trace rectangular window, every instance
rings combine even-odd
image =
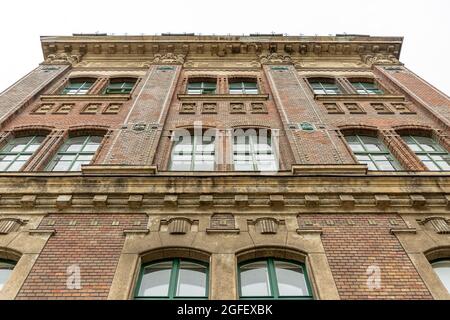
[[[200,94],[198,95],[205,94],[215,94],[216,92],[216,83],[214,82],[189,82],[188,85],[187,90],[187,94]]]
[[[334,95],[341,94],[341,91],[338,86],[334,83],[323,82],[317,81],[313,81],[315,82],[310,82],[312,88],[314,92],[314,94],[321,95]]]
[[[110,82],[106,88],[105,90],[105,94],[130,94],[135,84],[135,81],[118,81],[116,82]]]
[[[229,93],[232,94],[259,94],[257,84],[256,82],[231,82],[233,83],[229,83]]]
[[[77,81],[73,80],[75,81],[70,81],[68,85],[63,89],[62,94],[67,95],[83,95],[87,94],[89,90],[92,86],[93,85],[93,81]]]
[[[352,82],[353,87],[354,87],[358,94],[371,95],[377,95],[384,94],[384,92],[376,86],[376,84],[369,82]]]
[[[278,163],[271,136],[266,134],[259,134],[259,131],[254,130],[250,131],[240,130],[235,130],[233,148],[234,170],[239,171],[274,171],[278,170]]]
[[[172,151],[170,167],[170,170],[175,171],[213,171],[215,168],[215,136],[205,136],[203,135],[199,136],[192,134],[190,135],[174,135],[175,142]]]
[[[431,171],[450,171],[450,155],[447,151],[431,138],[423,136],[401,136],[411,150],[415,153],[425,166]]]

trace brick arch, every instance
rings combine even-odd
[[[166,247],[160,247],[156,248],[140,253],[141,263],[146,263],[150,262],[164,259],[179,258],[191,259],[209,263],[210,259],[212,253],[203,249],[189,247],[179,246],[170,246]]]
[[[54,128],[53,126],[39,125],[29,125],[25,126],[14,127],[13,129],[3,133],[0,137],[0,148],[2,148],[9,140],[20,137],[24,137],[32,135],[37,135],[48,136],[52,132]]]
[[[109,126],[93,125],[83,125],[79,126],[72,126],[68,128],[67,135],[69,137],[73,137],[85,135],[98,135],[103,136],[107,135],[107,134],[109,130]]]
[[[433,261],[439,259],[443,259],[445,258],[450,259],[450,246],[437,246],[439,247],[434,247],[427,249],[424,253],[424,254],[428,261],[432,262]]]
[[[380,131],[377,127],[369,125],[361,124],[357,124],[359,125],[344,125],[338,126],[338,129],[340,133],[344,136],[359,134],[360,135],[365,135],[375,137],[379,137],[380,133]]]
[[[195,74],[189,75],[189,73],[186,77],[187,82],[202,81],[209,82],[213,82],[218,80],[218,76],[217,75],[209,74]]]
[[[244,262],[249,260],[261,258],[270,258],[268,257],[297,261],[305,264],[308,256],[307,251],[300,248],[281,245],[271,245],[269,246],[254,246],[242,249],[236,252],[236,258],[238,263]]]
[[[434,137],[436,133],[435,133],[434,129],[429,126],[423,125],[401,125],[397,126],[393,126],[393,129],[397,134],[402,135],[415,135],[424,136],[432,138]]]
[[[271,130],[272,128],[271,126],[266,123],[268,122],[260,122],[252,121],[251,119],[248,119],[241,121],[246,123],[241,123],[235,124],[231,126],[231,129],[266,129]]]
[[[9,260],[17,263],[20,259],[22,255],[23,254],[19,251],[18,250],[6,247],[0,247],[0,259]]]

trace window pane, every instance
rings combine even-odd
[[[442,260],[444,261],[440,261],[432,263],[432,266],[434,270],[446,288],[449,293],[450,293],[450,260]]]
[[[7,171],[18,171],[22,168],[25,163],[25,161],[16,161],[18,160],[14,161],[8,168]]]
[[[54,167],[53,167],[52,171],[65,171],[69,170],[71,163],[70,161],[58,161]]]
[[[0,262],[0,290],[2,290],[2,289],[8,280],[14,268],[14,265],[6,262]]]
[[[170,278],[172,267],[172,261],[165,262],[159,263],[145,267],[143,274],[142,279],[139,290],[139,296],[147,296],[151,297],[162,296],[168,296],[168,292],[169,288]]]
[[[181,261],[180,266],[177,285],[176,296],[187,297],[199,297],[207,295],[206,290],[206,283],[207,279],[206,272],[206,267],[194,263]]]
[[[271,294],[268,275],[267,263],[266,261],[262,261],[244,265],[240,269],[240,276],[241,292],[242,296],[270,296]]]
[[[280,296],[305,296],[309,295],[302,267],[291,263],[276,261],[275,263],[277,280],[278,282],[278,290]]]

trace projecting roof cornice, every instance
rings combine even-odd
[[[127,59],[148,60],[150,64],[184,64],[186,60],[198,58],[232,58],[249,60],[264,64],[295,64],[295,60],[308,57],[360,57],[365,63],[370,65],[374,63],[387,64],[398,63],[403,37],[335,36],[103,36],[42,36],[41,41],[45,63],[67,63],[74,64],[86,59]]]

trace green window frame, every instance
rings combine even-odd
[[[402,167],[381,141],[376,137],[357,135],[347,136],[345,138],[349,146],[359,163],[368,165],[368,170],[379,171],[397,171],[402,169]]]
[[[216,92],[216,82],[209,82],[201,81],[199,82],[189,82],[187,88],[187,94],[202,94],[200,95],[207,94],[215,94]]]
[[[47,166],[46,171],[80,171],[83,164],[89,164],[92,160],[96,152],[100,146],[103,138],[102,136],[78,136],[67,139],[59,149],[57,153]]]
[[[327,95],[337,95],[342,93],[338,85],[334,82],[311,81],[310,81],[310,84],[314,92],[314,94]]]
[[[429,137],[422,136],[404,135],[402,138],[408,146],[418,157],[427,168],[431,171],[450,171],[450,153],[448,152],[433,139]]]
[[[0,171],[19,171],[24,165],[32,156],[36,150],[40,147],[46,136],[28,136],[26,137],[17,137],[12,139],[1,149],[0,154]]]
[[[351,82],[353,87],[354,87],[358,94],[369,95],[381,95],[385,93],[382,90],[378,88],[376,84],[372,82]]]
[[[11,260],[1,259],[0,260],[0,292],[9,279],[14,268],[15,268],[16,262]]]
[[[85,81],[79,80],[70,80],[66,87],[65,87],[61,93],[61,94],[66,95],[84,95],[88,93],[94,82],[95,81],[89,80],[83,80]]]
[[[193,134],[176,136],[172,149],[169,170],[172,171],[214,171],[215,167],[215,136],[206,136],[203,134],[200,136]]]
[[[261,259],[249,260],[238,264],[238,280],[239,296],[241,300],[250,299],[286,299],[309,300],[313,299],[311,286],[305,264],[290,260],[274,258],[270,257]],[[259,288],[255,290],[261,290],[260,294],[246,294],[243,289],[243,282],[248,281],[244,276],[246,272],[258,270],[258,274],[249,274],[249,279],[253,281],[260,276]],[[292,292],[292,288],[297,291],[300,290],[302,294],[284,294],[288,291]],[[257,267],[252,269],[245,269],[252,265]],[[295,275],[297,279],[291,279]],[[251,291],[256,289],[244,289]],[[295,273],[291,270],[297,269]],[[261,292],[263,287],[265,292]],[[285,269],[288,265],[289,269]],[[291,271],[286,273],[286,270]],[[288,285],[288,290],[285,289]]]
[[[171,300],[178,299],[184,299],[203,300],[208,299],[209,293],[209,264],[204,262],[190,259],[177,258],[149,262],[151,263],[142,264],[134,294],[134,299],[139,300],[158,300],[167,299]],[[149,290],[153,287],[148,288],[143,287],[145,273],[146,269],[153,267],[158,272],[150,281],[158,281],[159,288],[154,288],[154,294],[145,294],[145,291]],[[195,279],[198,285],[201,281],[200,291],[204,287],[204,294],[198,294],[190,295],[182,294],[184,290],[193,290],[188,288],[189,284],[192,288]],[[183,290],[183,285],[186,285],[186,280],[191,281]],[[167,294],[160,294],[164,290]],[[196,268],[196,272],[193,273],[194,268]],[[197,275],[197,279],[193,278]],[[202,270],[200,273],[198,270]]]
[[[264,135],[260,135],[258,130],[255,130],[255,134],[246,132],[241,135],[237,135],[235,130],[233,137],[233,162],[235,171],[277,171],[279,167],[277,157],[272,140],[272,136],[270,134]]]
[[[125,80],[123,81],[110,81],[104,92],[106,94],[130,94],[134,87],[137,81],[133,80]]]
[[[257,94],[259,93],[258,86],[256,81],[253,82],[249,81],[242,81],[240,82],[233,82],[229,83],[229,93],[232,94]]]
[[[434,271],[444,286],[447,290],[448,293],[450,293],[450,259],[448,258],[444,258],[442,259],[438,259],[431,262],[430,263]]]

